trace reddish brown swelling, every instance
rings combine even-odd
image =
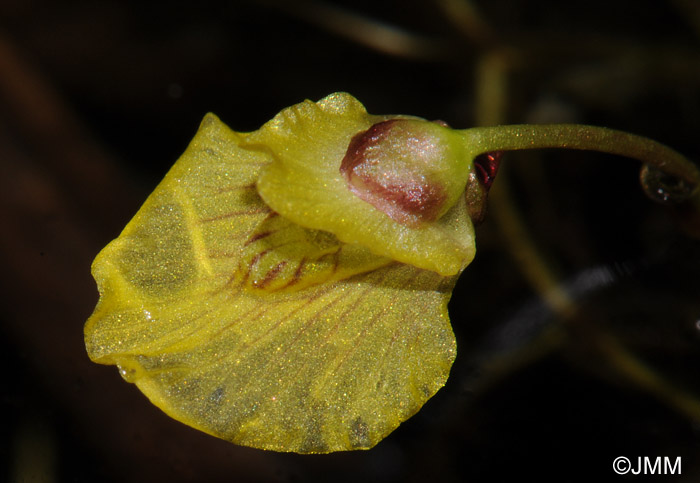
[[[346,177],[349,187],[357,196],[371,204],[398,222],[412,226],[437,219],[446,200],[446,195],[440,185],[431,181],[428,177],[418,172],[421,165],[402,164],[398,162],[386,163],[379,150],[392,150],[392,146],[397,140],[391,138],[404,137],[405,133],[396,133],[395,127],[398,120],[389,120],[375,124],[366,131],[353,136],[339,170]]]

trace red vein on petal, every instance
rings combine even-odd
[[[391,350],[390,350],[398,339],[400,334],[406,331],[405,325],[406,321],[404,317],[399,318],[397,317],[393,319],[396,321],[395,326],[396,327],[388,344],[385,346],[386,348],[383,352],[380,362],[378,362],[377,366],[385,366],[387,357],[391,354]],[[358,398],[367,393],[375,384],[366,384],[366,389],[358,394]],[[416,272],[407,283],[408,284],[413,283],[423,272]],[[418,334],[412,339],[413,342],[408,344],[409,347],[417,345],[415,341],[420,337]],[[411,325],[411,327],[415,329],[417,325],[415,320],[408,321]],[[384,371],[377,371],[378,377],[381,377]],[[414,330],[409,332],[415,333],[418,331]]]
[[[373,289],[372,284],[368,284],[366,288],[362,291],[352,303],[349,303],[349,308],[345,310],[329,333],[324,339],[323,345],[327,345],[329,339],[343,321],[348,313],[354,310],[360,301],[366,297],[369,292]],[[281,357],[292,348],[298,339],[314,324],[320,319],[320,315],[326,312],[322,309],[312,316],[298,333],[283,353],[278,356]],[[299,368],[292,379],[298,379],[297,375],[303,372],[311,361],[310,359],[304,362]],[[341,296],[335,299],[332,304],[334,304],[341,298],[343,298],[342,293]],[[380,282],[385,280],[388,275],[387,273],[381,278]],[[289,391],[290,387],[288,385],[285,389],[286,393]]]
[[[274,231],[266,231],[268,232],[258,233],[254,234],[247,239],[244,243],[243,246],[247,246],[259,240],[263,239],[271,235],[276,232]]]
[[[209,252],[207,255],[208,258],[213,259],[221,259],[234,258],[240,255],[240,250],[236,250],[232,252]]]
[[[380,316],[384,315],[387,309],[387,305],[383,305],[382,309],[376,313],[364,327],[360,334],[357,336],[353,342],[358,341],[365,338],[368,330],[375,325]],[[340,367],[345,363],[352,353],[358,349],[361,344],[358,342],[353,344],[351,348],[346,353],[334,369],[336,373]],[[410,279],[406,280],[405,285],[409,285],[419,276],[420,272],[416,272]],[[388,270],[379,281],[375,283],[382,283],[389,276],[390,270]]]
[[[277,264],[271,269],[267,272],[262,280],[258,282],[254,281],[253,284],[256,288],[263,289],[275,280],[280,273],[287,264],[287,260],[283,260]]]
[[[255,305],[254,307],[233,319],[215,333],[212,338],[220,337],[223,333],[229,330],[236,325],[245,319],[258,319],[264,315],[269,310],[270,306],[268,305]],[[256,313],[255,318],[250,315],[254,313]]]
[[[335,287],[330,286],[318,291],[304,301],[304,303],[295,308],[290,312],[278,320],[277,323],[270,328],[263,334],[252,342],[249,344],[257,344],[261,339],[265,337],[271,332],[290,319],[298,312],[331,291]],[[336,303],[342,298],[342,294],[329,302],[322,308],[319,309],[313,317],[317,316],[319,312],[323,312]]]
[[[320,320],[322,315],[326,313],[330,308],[344,298],[344,294],[342,293],[337,297],[318,310],[317,310],[315,314],[309,318],[303,326],[297,333],[287,346],[284,351],[276,355],[277,360],[282,357],[292,349],[305,332]],[[351,306],[344,314],[354,309],[358,301],[365,297],[367,293],[372,289],[368,286],[357,298],[355,303],[350,304]],[[309,359],[300,366],[295,375],[301,373],[308,364]],[[275,361],[273,357],[272,360],[266,364],[266,367]],[[333,286],[329,288],[329,290],[335,287]],[[327,336],[324,342],[328,340]]]
[[[280,319],[263,334],[262,334],[254,340],[242,347],[240,353],[244,352],[249,348],[257,344],[280,326],[284,322],[290,319],[293,315],[332,290],[332,286],[325,290],[317,292],[310,297],[302,304]],[[280,353],[276,354],[265,363],[261,370],[265,370],[282,357],[293,347],[295,343],[308,328],[310,320],[317,318],[319,313],[325,312],[332,305],[342,298],[342,294],[328,303],[322,308],[318,310],[314,316],[307,321],[302,328],[287,346],[285,350]],[[244,393],[251,384],[260,381],[249,378],[244,385],[237,388],[238,393]]]
[[[285,289],[297,284],[301,280],[301,276],[303,269],[307,263],[307,259],[304,255],[300,261],[291,279],[284,285],[279,290]]]
[[[198,220],[200,224],[208,223],[227,219],[235,217],[244,216],[248,216],[259,215],[267,213],[271,210],[265,206],[252,209],[235,211],[226,213],[212,217],[208,218],[203,218]]]
[[[215,194],[220,194],[235,191],[256,190],[256,186],[255,182],[243,185],[237,185],[222,187],[211,187],[205,186],[205,190]]]

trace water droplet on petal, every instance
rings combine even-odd
[[[136,374],[136,370],[132,368],[125,368],[120,366],[119,368],[119,372],[122,377],[128,382],[133,382],[135,379]]]
[[[675,204],[680,203],[688,199],[694,191],[693,186],[681,178],[666,173],[653,166],[646,164],[642,168],[640,174],[640,180],[643,188],[648,197],[657,202],[669,204]]]

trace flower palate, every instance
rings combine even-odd
[[[461,139],[457,133],[443,126],[415,119],[394,119],[373,124],[367,131],[356,134],[352,139],[341,163],[340,171],[347,179],[350,190],[398,222],[413,226],[433,222],[442,216],[465,191],[467,167],[470,161],[465,158]]]
[[[308,101],[289,107],[252,134],[232,132],[213,115],[207,115],[192,143],[120,235],[99,254],[92,267],[101,297],[84,330],[89,357],[99,363],[116,364],[127,381],[134,382],[151,401],[172,417],[201,430],[236,443],[270,450],[315,453],[372,447],[416,411],[445,383],[455,356],[455,343],[446,308],[457,275],[474,257],[473,229],[463,192],[468,178],[472,180],[471,157],[448,129],[412,117],[370,115],[350,94],[336,93],[316,103]],[[404,152],[404,161],[414,164],[400,175],[422,176],[445,196],[428,210],[418,209],[418,222],[391,215],[354,193],[340,168],[354,137],[386,122],[403,125],[399,136],[415,138],[417,160]],[[438,154],[427,161],[444,163],[440,173],[424,163],[420,136],[427,136]]]
[[[213,115],[206,116],[193,141],[117,239],[99,253],[92,268],[101,297],[85,328],[86,351],[94,362],[117,365],[124,379],[134,383],[154,404],[179,421],[234,443],[270,450],[315,453],[370,448],[412,415],[445,384],[457,350],[446,307],[457,277],[475,254],[473,222],[483,219],[486,195],[499,166],[502,150],[555,147],[598,150],[637,158],[646,163],[643,178],[646,191],[700,206],[700,175],[696,167],[680,154],[653,141],[610,129],[576,125],[504,126],[458,130],[410,116],[371,116],[350,94],[335,93],[315,103],[306,101],[286,109],[254,133],[233,133]]]

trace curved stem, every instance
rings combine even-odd
[[[656,168],[667,174],[680,178],[689,184],[693,192],[700,184],[700,169],[680,153],[660,143],[644,137],[616,130],[593,126],[573,124],[531,125],[530,124],[472,128],[463,131],[471,146],[478,149],[480,154],[484,152],[550,148],[560,148],[598,151],[633,158]]]

